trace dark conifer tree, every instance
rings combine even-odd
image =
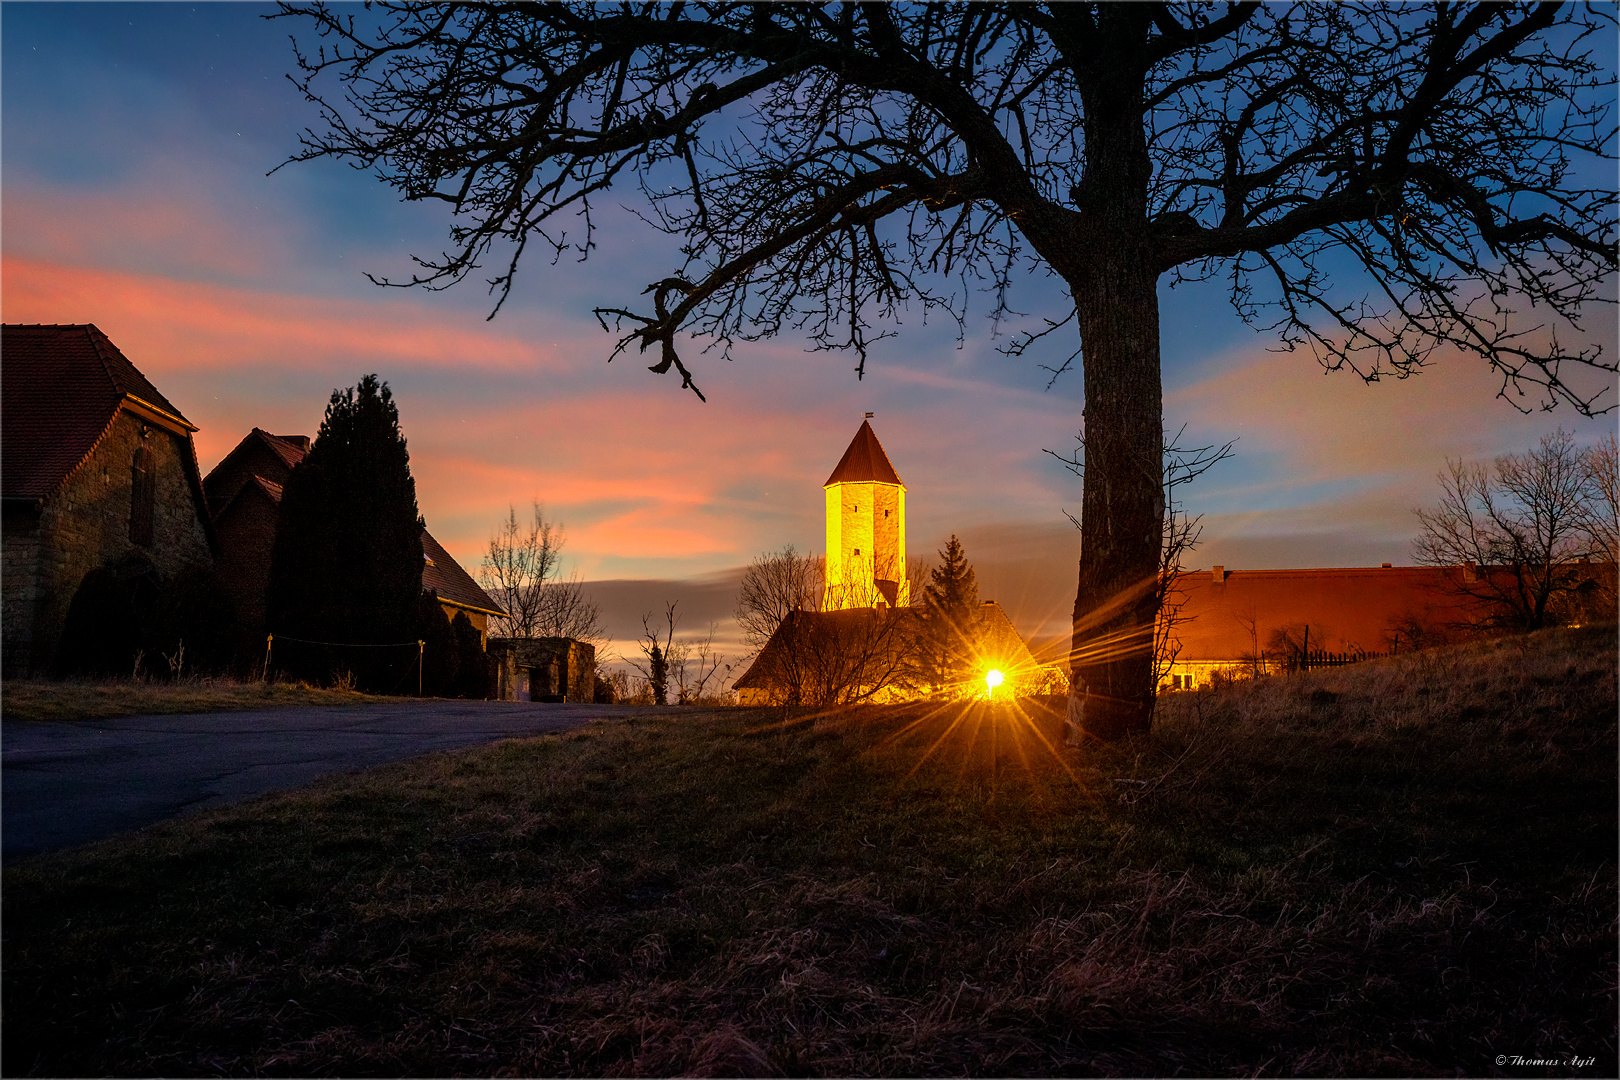
[[[342,645],[323,656],[306,647],[277,651],[282,664],[313,678],[325,677],[328,668],[350,670],[367,688],[400,691],[415,690],[415,654],[409,649],[348,648],[417,641],[416,609],[423,571],[422,531],[407,448],[389,387],[372,374],[350,390],[334,391],[310,453],[290,473],[280,505],[267,602],[270,630],[277,635]]]
[[[458,612],[449,625],[454,639],[459,671],[457,696],[480,701],[489,697],[489,682],[488,663],[480,633],[472,624],[465,612]]]
[[[425,591],[420,594],[417,604],[417,636],[423,643],[421,691],[424,696],[437,697],[458,697],[460,690],[460,665],[457,644],[450,620],[434,591]]]
[[[973,666],[977,628],[978,593],[975,573],[958,538],[952,533],[945,549],[940,551],[941,564],[930,572],[930,582],[925,589],[926,623],[931,678],[937,688],[945,688],[965,682],[974,677]]]

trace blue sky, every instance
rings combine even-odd
[[[330,391],[374,370],[393,385],[411,445],[422,510],[436,536],[471,570],[506,505],[538,498],[569,530],[569,554],[585,577],[654,582],[603,591],[616,634],[628,638],[663,595],[688,597],[692,627],[729,612],[728,583],[755,554],[787,543],[817,551],[822,541],[822,484],[866,411],[907,486],[911,548],[928,554],[958,532],[979,569],[982,595],[1002,601],[1026,634],[1057,633],[1071,604],[1078,537],[1062,511],[1079,509],[1078,481],[1042,450],[1071,447],[1082,404],[1077,373],[1048,388],[1044,369],[1069,349],[1017,360],[999,354],[989,321],[971,317],[962,342],[943,320],[911,317],[873,351],[865,380],[856,381],[847,356],[809,353],[794,338],[738,347],[735,360],[696,359],[706,405],[631,357],[606,364],[612,345],[589,309],[628,301],[675,265],[674,244],[608,203],[598,250],[586,263],[526,264],[508,306],[490,323],[488,298],[475,282],[442,293],[377,289],[363,273],[407,273],[410,254],[442,251],[447,218],[441,207],[403,204],[375,179],[333,162],[273,168],[297,149],[297,132],[318,119],[284,77],[293,67],[290,21],[263,21],[259,4],[6,4],[0,6],[2,315],[7,322],[96,322],[199,428],[198,451],[206,471],[254,425],[285,433],[314,433]],[[1482,458],[1523,449],[1560,423],[1584,440],[1613,429],[1613,416],[1586,421],[1567,409],[1524,416],[1494,397],[1498,382],[1478,359],[1445,357],[1418,378],[1365,385],[1350,374],[1324,374],[1307,353],[1285,354],[1230,313],[1218,284],[1162,291],[1165,418],[1196,442],[1237,440],[1237,453],[1189,492],[1190,509],[1205,514],[1206,542],[1194,562],[1250,568],[1408,563],[1417,507],[1431,500],[1446,457]],[[1021,310],[1062,318],[1060,292],[1035,278],[1014,299]],[[1613,316],[1597,332],[1612,343]]]

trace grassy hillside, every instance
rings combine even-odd
[[[1117,747],[1058,748],[1059,719],[1034,707],[872,708],[813,718],[743,710],[605,723],[571,736],[510,742],[339,778],[4,871],[4,1074],[307,1073],[415,1075],[1119,1074],[1616,1075],[1616,642],[1613,629],[1554,632],[1167,700],[1153,738]],[[1513,1055],[1569,1063],[1516,1068]]]

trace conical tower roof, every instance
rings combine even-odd
[[[876,482],[904,486],[897,474],[868,422],[864,421],[824,487],[846,482]]]

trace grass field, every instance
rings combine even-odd
[[[58,720],[107,719],[121,716],[234,711],[294,705],[342,705],[389,700],[357,692],[313,687],[306,684],[246,682],[226,679],[188,677],[167,682],[120,680],[6,680],[0,698],[0,716],[5,720]]]
[[[160,826],[137,837],[24,862],[4,872],[4,1074],[647,1075],[1616,1075],[1616,641],[1613,629],[1551,632],[1166,700],[1152,738],[1115,747],[1053,748],[1060,724],[1036,705],[871,708],[815,718],[745,710],[607,722],[578,733],[420,759]],[[1515,1067],[1514,1056],[1566,1064]]]

